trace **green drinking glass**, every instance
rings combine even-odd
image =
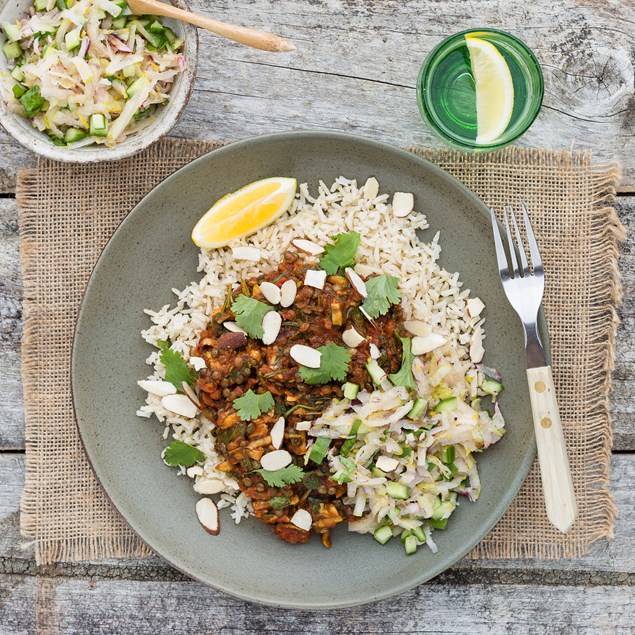
[[[529,48],[515,36],[499,30],[489,29],[473,29],[455,34],[438,44],[427,57],[421,68],[417,83],[417,98],[421,115],[430,128],[447,143],[459,149],[478,152],[496,150],[509,144],[524,134],[536,118],[543,100],[544,81],[540,65]],[[466,37],[487,41],[496,48],[507,64],[513,85],[513,105],[509,122],[500,135],[485,144],[477,141],[477,122],[476,89]]]

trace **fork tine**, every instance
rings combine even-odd
[[[521,202],[521,207],[523,214],[523,218],[529,246],[532,263],[534,271],[534,275],[538,275],[542,274],[543,270],[542,262],[536,239],[533,231],[525,204]]]
[[[490,208],[492,229],[493,233],[496,254],[500,276],[503,281],[509,278],[508,263],[499,229],[497,219],[493,208]]]
[[[514,277],[518,277],[520,274],[518,267],[518,264],[512,234],[510,230],[507,211],[507,207],[503,206],[503,212],[505,227],[507,235],[508,244],[512,267]],[[510,206],[510,212],[513,219],[513,211]]]
[[[526,276],[531,274],[527,260],[524,245],[514,212],[512,207],[510,205],[510,211],[515,233],[519,251],[522,266],[524,275]]]

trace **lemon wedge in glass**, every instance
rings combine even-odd
[[[215,203],[198,222],[192,232],[192,240],[197,246],[207,248],[216,248],[224,246],[234,239],[244,237],[271,223],[291,207],[297,188],[297,179],[282,177],[273,177],[254,182],[232,193],[228,194]]]
[[[466,41],[469,52],[472,71],[475,83],[476,98],[477,132],[476,144],[485,145],[495,142],[505,131],[511,119],[514,103],[514,89],[512,77],[508,66],[503,56],[493,44],[477,37],[466,36]]]

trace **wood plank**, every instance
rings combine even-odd
[[[214,3],[214,17],[273,30],[295,41],[296,53],[273,55],[247,49],[201,32],[200,58],[195,89],[190,103],[174,132],[179,137],[233,140],[274,131],[294,129],[336,129],[389,141],[404,146],[415,144],[440,144],[422,122],[417,110],[415,84],[420,65],[427,54],[445,35],[480,24],[500,24],[503,15],[505,28],[525,40],[539,58],[545,74],[545,98],[542,113],[520,144],[564,148],[592,149],[599,160],[621,159],[625,166],[624,190],[635,191],[635,107],[632,100],[633,82],[632,30],[627,25],[635,24],[635,4],[613,2],[610,7],[599,1],[562,0],[554,4],[544,3],[540,11],[533,11],[524,0],[495,0],[472,7],[459,0],[431,3],[426,0],[358,0],[280,0],[273,5],[269,0],[257,0],[238,4],[224,0]],[[16,169],[33,164],[34,157],[0,132],[0,192],[13,192]],[[206,0],[192,1],[195,10],[210,13]]]
[[[580,559],[540,560],[462,560],[449,571],[441,576],[440,580],[473,584],[502,582],[509,583],[520,581],[541,584],[584,584],[599,583],[614,584],[635,583],[635,500],[632,495],[632,484],[635,479],[635,454],[614,455],[612,474],[612,489],[619,511],[615,527],[615,538],[612,542],[599,541],[592,545],[589,555]],[[118,560],[69,564],[65,563],[39,568],[35,565],[32,548],[24,549],[24,540],[19,533],[19,504],[24,478],[24,457],[19,454],[0,454],[0,481],[3,485],[3,495],[0,499],[0,573],[44,574],[58,576],[89,576],[97,578],[119,578],[143,580],[179,580],[185,578],[158,558]]]
[[[476,585],[457,587],[445,584],[428,584],[401,595],[398,600],[388,600],[350,609],[322,611],[305,611],[278,609],[246,603],[193,582],[94,581],[85,579],[41,578],[14,575],[0,578],[0,619],[5,635],[32,632],[54,634],[115,633],[119,634],[194,633],[252,634],[275,633],[349,634],[354,633],[383,634],[420,633],[487,634],[528,633],[628,634],[635,622],[635,605],[630,587],[595,586],[495,585]]]

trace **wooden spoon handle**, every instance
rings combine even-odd
[[[266,32],[230,24],[177,8],[169,4],[153,0],[128,0],[128,5],[133,14],[146,14],[159,15],[189,23],[224,37],[254,48],[274,52],[289,52],[295,49],[294,45],[282,37]]]
[[[547,366],[527,370],[530,396],[542,483],[546,506],[547,515],[552,524],[563,533],[567,532],[575,520],[577,513],[577,507],[554,387],[551,368]]]

